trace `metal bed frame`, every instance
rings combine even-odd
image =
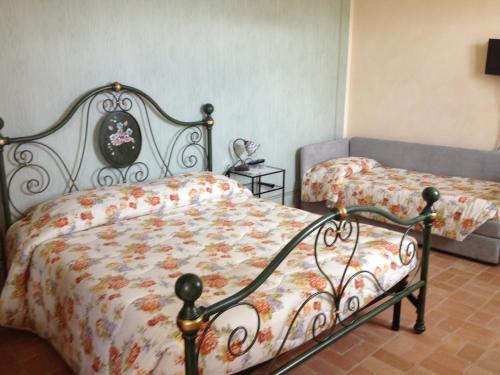
[[[175,167],[188,171],[201,167],[207,171],[212,171],[212,128],[215,122],[211,116],[215,107],[211,104],[201,105],[202,120],[189,122],[179,120],[167,114],[163,108],[145,92],[134,87],[115,82],[88,91],[75,100],[58,121],[46,130],[32,135],[13,137],[3,136],[4,121],[0,117],[0,201],[1,205],[0,226],[2,249],[0,253],[0,288],[6,278],[5,255],[5,234],[13,222],[26,214],[25,210],[18,207],[19,203],[28,203],[28,209],[37,204],[54,197],[49,194],[49,188],[58,189],[58,195],[91,187],[131,182],[141,182],[147,180],[156,168],[156,178],[172,175]],[[114,121],[113,116],[123,117],[135,124],[134,130],[140,137],[133,142],[139,151],[129,157],[122,153],[122,158],[116,158],[112,155],[95,152],[102,164],[100,168],[88,171],[83,162],[89,154],[92,145],[109,137],[105,125],[106,120]],[[55,145],[50,143],[50,136],[67,126],[77,127],[74,122],[80,120],[80,136],[70,141],[71,153],[75,160],[71,165],[64,152],[68,145]],[[177,127],[175,134],[169,140],[156,136],[160,126],[173,125]],[[154,162],[141,158],[141,144],[147,145]],[[141,127],[132,113],[141,115],[142,122]],[[160,125],[153,119],[153,113],[160,119]],[[142,142],[141,132],[149,142]],[[112,146],[111,151],[116,150],[120,146]]]
[[[414,328],[417,333],[425,332],[425,310],[431,231],[436,215],[433,205],[439,198],[439,192],[430,186],[421,193],[426,204],[419,216],[405,221],[387,211],[368,206],[339,207],[314,221],[293,237],[270,262],[254,281],[236,293],[210,306],[198,306],[196,302],[203,292],[202,280],[195,274],[184,274],[175,283],[175,294],[184,302],[176,320],[184,341],[186,375],[199,374],[198,363],[201,346],[212,324],[227,311],[238,306],[244,306],[256,312],[256,324],[254,329],[238,325],[227,337],[227,352],[236,358],[247,354],[256,342],[260,326],[260,317],[257,308],[246,299],[264,283],[295,248],[309,236],[314,236],[314,259],[320,275],[327,282],[328,290],[319,291],[306,298],[294,314],[283,341],[275,344],[278,349],[267,365],[267,373],[282,374],[292,369],[329,345],[390,307],[394,307],[392,329],[399,330],[402,299],[406,298],[416,307],[417,317]],[[133,154],[118,152],[120,145],[106,143],[118,119],[124,123],[128,120],[129,134],[147,133],[150,137],[150,149],[155,157],[159,177],[172,175],[175,161],[181,169],[191,170],[201,163],[204,170],[212,171],[212,149],[213,105],[207,103],[201,107],[203,117],[201,121],[187,122],[178,120],[169,115],[148,95],[139,89],[116,82],[89,91],[76,100],[58,122],[47,130],[33,135],[17,137],[6,137],[0,134],[0,183],[4,234],[15,218],[25,214],[18,206],[11,191],[17,186],[16,193],[23,193],[33,205],[43,200],[43,193],[58,180],[65,193],[89,187],[82,165],[91,139],[91,111],[97,108],[101,115],[99,132],[95,133],[100,142],[107,145],[109,150],[101,148],[105,160],[102,166],[93,172],[94,186],[146,181],[150,175],[150,166],[140,159],[141,137],[135,138]],[[420,226],[423,231],[424,241],[418,269],[411,281],[406,277],[389,290],[383,289],[376,275],[364,269],[348,276],[348,270],[359,245],[360,227],[356,214],[360,212],[373,212],[407,228],[402,235],[399,247],[399,259],[405,266],[417,260],[418,249],[413,242],[404,241],[411,229]],[[313,318],[312,337],[316,344],[278,368],[277,360],[284,350],[289,334],[304,308],[315,299],[320,297],[328,299],[331,304],[331,313],[319,312]],[[83,134],[73,166],[53,147],[45,139],[65,126],[81,108]],[[337,241],[351,241],[353,246],[339,283],[335,284],[322,268],[318,259],[318,245],[333,247]],[[358,297],[351,297],[344,301],[346,287],[358,276],[369,277],[382,294],[367,306],[362,307]],[[180,127],[166,147],[160,145],[153,129],[149,113],[152,109],[160,119]],[[59,171],[59,179],[55,179],[46,164],[37,159],[38,151],[48,155]],[[131,114],[135,103],[143,112],[145,120],[142,129]],[[349,316],[341,320],[340,305],[344,302]],[[0,131],[5,123],[0,118]]]
[[[299,244],[309,236],[314,236],[314,259],[320,275],[326,280],[329,286],[329,291],[318,291],[305,299],[294,314],[283,340],[280,344],[276,353],[266,366],[266,373],[283,374],[297,366],[334,342],[387,309],[394,305],[392,330],[400,330],[401,299],[407,298],[416,308],[417,318],[413,329],[419,334],[425,332],[425,307],[428,282],[428,273],[431,231],[436,215],[433,205],[440,197],[437,189],[428,186],[422,193],[426,205],[418,217],[407,220],[401,219],[387,211],[369,206],[337,207],[331,212],[319,218],[301,231],[278,253],[256,279],[238,292],[214,304],[205,307],[196,305],[197,299],[201,296],[203,289],[201,278],[194,274],[185,274],[178,279],[175,286],[176,294],[184,303],[177,317],[177,323],[184,339],[185,349],[185,371],[187,375],[198,375],[198,361],[203,340],[214,322],[225,312],[237,306],[246,306],[254,310],[257,316],[255,333],[252,338],[247,327],[239,326],[232,330],[227,339],[227,352],[236,358],[249,352],[255,343],[260,326],[260,317],[257,308],[245,300],[270,277],[276,269]],[[355,214],[362,212],[370,212],[378,214],[406,228],[402,236],[399,248],[399,257],[402,263],[408,265],[417,255],[416,245],[411,241],[405,248],[404,241],[411,229],[423,223],[423,247],[419,266],[420,272],[418,281],[410,280],[406,277],[389,290],[384,290],[373,273],[366,270],[361,270],[347,277],[347,271],[358,247],[359,239],[359,222]],[[276,362],[294,325],[305,306],[320,296],[325,297],[330,301],[332,309],[329,318],[322,311],[313,317],[312,334],[313,346],[276,369]],[[348,241],[355,235],[353,248],[339,283],[335,284],[322,268],[318,260],[318,246],[321,241],[328,247],[334,246],[337,241]],[[351,297],[345,301],[351,316],[345,319],[340,319],[340,307],[347,285],[362,274],[372,280],[382,294],[368,305],[361,308],[359,298]],[[232,347],[242,348],[235,352]],[[418,296],[413,295],[418,290]],[[333,235],[333,240],[328,239]]]

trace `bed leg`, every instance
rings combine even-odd
[[[393,311],[392,330],[397,331],[399,331],[400,327],[400,320],[401,312],[402,300],[401,300],[394,304]],[[403,291],[406,287],[408,283],[407,279],[405,278],[399,282],[396,289],[396,293]]]
[[[426,293],[426,289],[427,285],[425,284],[420,290],[417,302],[417,318],[416,322],[414,326],[414,329],[417,334],[421,334],[422,333],[426,330],[425,323],[425,313]]]
[[[422,213],[427,215],[427,217],[424,221],[423,242],[423,248],[421,262],[421,274],[420,278],[424,283],[420,289],[417,301],[417,319],[414,328],[415,332],[419,334],[423,333],[426,329],[425,324],[425,311],[426,295],[428,280],[428,273],[431,237],[431,232],[433,223],[436,218],[436,213],[433,205],[439,198],[439,192],[433,188],[425,188],[422,195],[427,204]]]
[[[422,333],[426,330],[425,323],[425,307],[426,291],[425,293],[426,286],[425,286],[421,288],[418,300],[417,311],[417,320],[414,326],[414,329],[417,334],[421,334]]]
[[[424,230],[424,244],[423,246],[421,274],[421,280],[424,281],[424,285],[420,289],[419,294],[417,300],[417,320],[414,326],[414,329],[416,333],[420,334],[424,332],[426,328],[425,325],[425,309],[426,299],[428,272],[428,267],[430,247],[430,234],[432,227],[432,221],[430,224],[426,223]]]
[[[196,353],[196,347],[195,343],[198,332],[203,322],[203,318],[202,309],[195,306],[195,302],[200,296],[202,292],[202,282],[200,278],[193,274],[184,274],[176,281],[175,288],[176,296],[185,302],[177,317],[177,324],[181,332],[184,340],[185,364],[185,375],[198,375],[198,359]]]
[[[397,331],[399,331],[400,327],[400,323],[401,307],[401,300],[394,305],[393,311],[392,330]]]

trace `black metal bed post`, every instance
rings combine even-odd
[[[208,103],[203,106],[203,110],[206,115],[205,120],[207,132],[207,169],[209,171],[213,171],[212,140],[212,128],[215,122],[211,116],[214,110],[214,105]]]
[[[4,156],[4,146],[9,143],[9,138],[3,137],[0,133],[0,183],[2,206],[3,212],[4,228],[5,232],[10,225],[11,221],[10,213],[9,200],[8,193],[6,183],[6,174]],[[4,122],[2,118],[0,118],[0,132],[4,126]]]
[[[184,274],[176,281],[175,288],[175,293],[184,303],[177,317],[177,324],[181,332],[184,340],[185,354],[185,369],[186,375],[198,375],[198,361],[196,351],[196,338],[203,322],[203,310],[195,306],[195,301],[201,296],[203,288],[202,282],[200,278],[193,274]]]
[[[425,311],[426,295],[428,280],[428,272],[431,237],[431,232],[433,223],[436,218],[436,212],[433,206],[433,204],[439,200],[440,195],[438,190],[433,188],[427,188],[423,191],[422,196],[427,203],[421,214],[428,216],[424,220],[423,243],[423,247],[421,265],[421,273],[420,278],[422,282],[424,282],[423,286],[420,288],[417,300],[417,320],[414,326],[415,333],[423,333],[425,330]]]
[[[4,237],[7,230],[11,224],[11,219],[8,194],[6,182],[6,176],[4,156],[4,146],[9,143],[9,140],[0,134],[0,187],[1,201],[3,213],[3,227],[0,232],[0,244],[1,248],[0,253],[0,290],[2,287],[6,276],[5,251],[5,244]],[[0,118],[0,130],[4,127],[4,122],[2,118]]]

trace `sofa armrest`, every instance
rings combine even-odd
[[[317,164],[331,159],[349,156],[349,139],[345,138],[323,142],[304,146],[300,149],[300,180],[304,175],[308,169]]]

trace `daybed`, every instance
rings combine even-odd
[[[267,372],[284,373],[378,314],[394,306],[392,329],[398,330],[402,299],[407,297],[417,310],[415,332],[423,333],[431,227],[436,216],[433,206],[440,194],[433,188],[424,189],[422,213],[405,221],[388,212],[368,206],[340,207],[321,217],[308,212],[257,199],[235,181],[212,173],[211,149],[212,105],[205,105],[203,121],[183,122],[171,118],[143,91],[116,83],[92,90],[81,97],[63,119],[46,132],[25,137],[11,138],[0,136],[0,150],[10,157],[11,164],[0,157],[0,178],[4,204],[3,213],[8,229],[5,251],[8,276],[0,297],[0,325],[30,330],[47,339],[77,373],[146,374],[211,374],[234,373],[269,360]],[[50,135],[60,130],[80,107],[84,107],[83,142],[76,150],[76,169],[66,163],[74,158],[61,156],[46,143]],[[418,257],[415,239],[386,229],[360,224],[353,214],[365,211],[379,214],[409,228],[423,223],[425,243]],[[152,106],[159,117],[180,127],[164,153],[163,137],[155,137],[148,110]],[[18,198],[34,205],[56,182],[48,161],[58,163],[67,195],[55,195],[25,212],[20,209]],[[146,181],[151,172],[141,151],[141,130],[156,158],[160,179]],[[96,171],[81,167],[84,156],[93,155],[90,145],[97,144],[104,166]],[[279,355],[312,339],[312,345],[286,363],[275,361]],[[176,160],[187,170],[200,161],[207,171],[172,173]],[[104,116],[92,130],[88,114],[93,103]],[[89,175],[101,188],[79,190]],[[146,123],[141,126],[130,113],[138,106]],[[19,213],[20,219],[12,223],[11,209]],[[98,142],[88,142],[87,134],[95,134]],[[47,151],[53,158],[38,162]]]
[[[441,190],[442,195],[441,206],[447,198],[470,199],[469,193],[484,198],[481,194],[487,191],[489,204],[480,198],[477,203],[490,213],[491,218],[477,228],[463,240],[459,241],[451,238],[460,238],[469,231],[470,221],[462,227],[463,233],[441,230],[440,235],[433,235],[433,248],[464,256],[485,262],[496,264],[500,263],[500,221],[498,214],[500,207],[500,152],[476,150],[356,137],[349,139],[340,139],[302,147],[300,154],[300,163],[302,182],[308,170],[322,162],[349,157],[359,157],[372,159],[380,163],[385,169],[385,175],[379,174],[375,176],[377,168],[366,172],[366,180],[362,173],[353,175],[354,179],[346,178],[343,186],[350,191],[355,190],[362,195],[366,195],[363,189],[372,191],[386,189],[393,183],[399,195],[404,194],[408,199],[420,190],[419,181],[428,181]],[[307,202],[302,199],[300,208],[321,214],[329,211],[324,202]],[[447,220],[452,221],[464,220],[465,213],[459,206]],[[377,221],[372,218],[362,219],[371,224],[387,226],[393,229],[398,227]],[[447,178],[441,175],[448,176],[466,177],[469,179]],[[437,231],[446,218],[433,228]],[[470,192],[469,188],[483,191]],[[373,186],[362,186],[364,182]],[[424,172],[417,174],[409,171]],[[451,185],[457,187],[450,190]],[[388,192],[385,198],[390,197]]]

